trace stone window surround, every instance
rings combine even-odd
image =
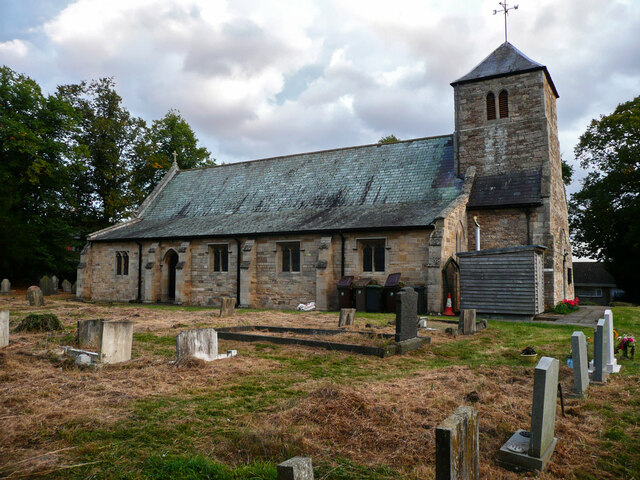
[[[227,275],[231,269],[230,268],[229,261],[231,257],[232,251],[229,246],[229,242],[221,242],[217,243],[207,243],[207,254],[209,257],[209,266],[208,273],[211,275]],[[222,270],[222,269],[218,271],[214,270],[215,261],[214,252],[215,248],[226,247],[227,251],[227,270]]]
[[[119,250],[114,252],[114,256],[115,266],[114,270],[115,274],[115,277],[127,277],[129,274],[129,251],[125,250]]]
[[[388,269],[388,255],[385,254],[384,263],[384,271],[375,271],[375,267],[372,272],[365,272],[363,269],[363,254],[363,243],[369,241],[384,241],[384,250],[391,251],[391,246],[390,246],[386,236],[381,237],[358,237],[354,239],[355,246],[352,251],[357,251],[358,253],[355,257],[358,264],[355,266],[357,271],[362,273],[375,274],[384,274]]]
[[[302,240],[294,240],[288,239],[286,240],[279,240],[275,241],[276,247],[274,251],[276,254],[276,267],[278,275],[294,275],[296,276],[301,274],[303,267],[303,259],[304,257],[303,252],[305,251],[302,247]],[[299,270],[295,271],[292,270],[286,271],[283,270],[283,247],[297,244],[298,248],[299,258]],[[291,264],[289,268],[292,268]]]

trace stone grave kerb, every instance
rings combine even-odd
[[[572,356],[573,368],[573,377],[574,381],[573,392],[574,396],[582,397],[585,393],[589,384],[587,349],[586,338],[583,332],[579,331],[574,331],[571,337]]]
[[[417,308],[418,294],[413,288],[405,287],[398,293],[396,309],[396,331],[395,338],[396,342],[400,342],[415,338],[417,337]]]
[[[312,464],[312,459],[308,457],[302,457],[298,456],[285,461],[277,465],[277,480],[314,480],[314,474]]]
[[[621,369],[621,365],[618,365],[615,356],[615,346],[613,312],[608,308],[604,313],[605,325],[605,329],[604,333],[605,337],[605,352],[606,368],[608,373],[618,373]]]
[[[594,335],[594,356],[592,378],[592,382],[605,383],[608,376],[608,372],[606,366],[606,360],[605,356],[606,352],[606,340],[605,335],[606,327],[605,329],[606,323],[605,319],[600,319],[597,324]]]

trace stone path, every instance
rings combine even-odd
[[[547,320],[540,319],[535,321],[543,321],[547,322],[551,321],[556,324],[563,324],[581,326],[590,326],[595,328],[599,319],[604,317],[604,312],[607,307],[603,306],[581,306],[577,311],[570,314],[557,317],[553,320],[550,318]]]

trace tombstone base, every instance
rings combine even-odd
[[[531,471],[536,470],[544,471],[554,451],[557,441],[556,436],[540,458],[532,457],[527,454],[529,447],[530,438],[520,434],[525,430],[519,429],[500,449],[498,453],[498,463],[510,469]],[[523,452],[519,453],[508,449],[506,446],[514,444],[522,448]]]
[[[607,364],[606,367],[607,372],[611,374],[612,373],[619,373],[622,367],[622,366],[615,363],[613,364]]]
[[[430,342],[430,337],[415,337],[410,339],[401,341],[396,343],[397,350],[396,351],[397,354],[402,354],[419,349],[424,345]]]

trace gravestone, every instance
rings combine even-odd
[[[572,351],[573,373],[574,382],[573,393],[577,396],[582,397],[586,391],[589,384],[587,350],[586,339],[584,333],[580,331],[577,331],[572,333],[571,341]]]
[[[9,329],[10,311],[0,311],[0,348],[7,346],[9,343]]]
[[[182,331],[176,338],[176,353],[177,361],[184,358],[193,357],[206,361],[210,361],[236,356],[237,350],[228,350],[226,354],[218,354],[218,339],[216,330],[212,328],[204,328]]]
[[[235,309],[236,299],[233,297],[221,297],[220,315],[218,316],[222,317],[233,316],[235,313]]]
[[[65,293],[71,293],[72,286],[70,282],[69,281],[65,279],[62,283],[62,291]]]
[[[43,296],[48,296],[52,294],[53,292],[53,287],[51,279],[47,276],[43,276],[40,280],[39,285],[42,292]]]
[[[10,294],[11,292],[11,285],[9,280],[5,278],[0,284],[0,294]]]
[[[396,303],[396,328],[395,341],[399,342],[411,339],[417,337],[417,308],[418,294],[412,287],[405,287],[398,293]]]
[[[461,406],[440,425],[436,429],[436,480],[477,480],[479,476],[479,430],[477,410],[468,406]]]
[[[81,320],[77,322],[77,342],[80,347],[95,346],[99,345],[100,335],[102,324],[105,320],[101,319],[90,319],[88,320]]]
[[[77,282],[74,282],[71,287],[71,292],[72,294],[76,294],[77,292]]]
[[[471,335],[476,333],[476,309],[463,309],[460,313],[458,328],[458,332],[465,335]]]
[[[344,326],[353,325],[355,320],[356,308],[343,308],[340,310],[340,314],[338,326],[340,327]]]
[[[605,327],[606,323],[605,319],[600,319],[597,324],[594,336],[594,356],[592,378],[592,382],[605,383],[608,376],[608,372],[606,366],[606,360],[605,356],[606,352],[606,348]]]
[[[103,321],[100,331],[99,342],[100,346],[98,359],[103,363],[107,364],[123,362],[127,361],[131,359],[131,354],[133,335],[133,322],[129,321]]]
[[[613,330],[614,330],[613,315],[611,310],[607,309],[604,314],[605,322],[605,351],[606,369],[608,373],[618,373],[621,369],[621,365],[618,365],[615,356],[615,342]]]
[[[535,369],[534,376],[534,386],[530,432],[519,429],[500,449],[498,453],[498,461],[502,464],[518,469],[531,470],[544,470],[554,451],[558,439],[554,437],[556,412],[559,365],[559,360],[548,357],[542,357]]]
[[[51,277],[52,287],[52,293],[56,294],[57,292],[58,294],[59,286],[59,279],[55,275]]]
[[[30,306],[39,307],[44,305],[44,297],[41,289],[37,286],[32,286],[28,288],[26,297],[28,301]]]
[[[313,480],[314,476],[312,464],[312,459],[308,457],[294,457],[277,465],[277,480]]]

